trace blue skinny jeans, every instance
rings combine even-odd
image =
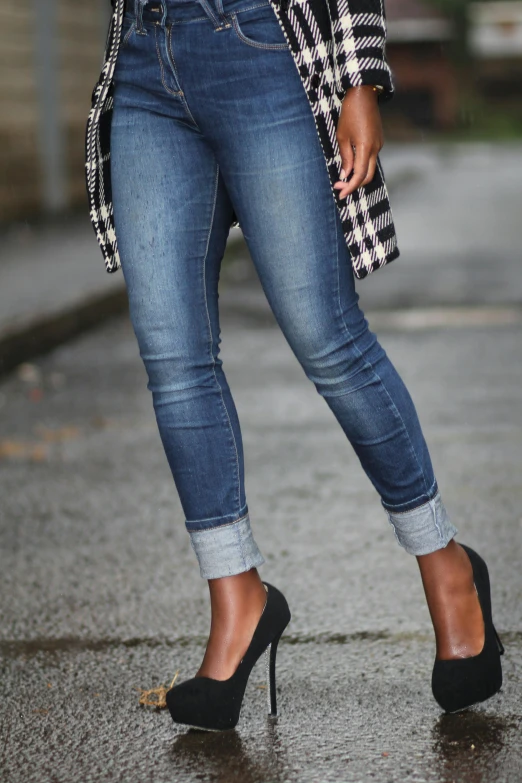
[[[410,395],[369,326],[358,304],[351,264],[314,119],[286,40],[269,0],[129,0],[116,70],[111,145],[111,168],[116,229],[133,325],[145,367],[161,438],[182,504],[188,530],[204,579],[241,573],[264,562],[252,534],[245,494],[243,450],[239,421],[219,355],[218,275],[234,210],[270,306],[290,346],[306,374],[332,410],[379,495],[400,544],[413,555],[425,554],[444,547],[457,531],[450,523],[439,493],[426,443]]]

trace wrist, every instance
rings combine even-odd
[[[384,91],[384,87],[380,85],[371,85],[356,85],[351,87],[346,91],[345,96],[357,94],[374,94],[378,98]]]
[[[346,92],[342,101],[343,105],[349,106],[355,105],[357,106],[362,104],[368,106],[374,105],[378,108],[380,92],[371,85],[358,85],[349,88]]]

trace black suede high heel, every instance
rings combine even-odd
[[[249,647],[233,675],[227,680],[221,681],[206,677],[195,677],[173,687],[166,695],[167,706],[174,721],[191,727],[213,731],[232,729],[237,725],[247,682],[252,669],[264,651],[267,655],[267,680],[268,710],[270,715],[277,715],[275,669],[277,648],[280,637],[291,619],[289,607],[282,593],[269,584],[264,583],[267,590],[267,600]]]
[[[502,671],[500,657],[505,651],[493,624],[492,617],[490,583],[487,565],[479,555],[467,546],[460,544],[467,554],[472,565],[474,582],[482,611],[485,631],[485,639],[483,649],[478,655],[467,658],[435,661],[432,676],[432,689],[434,697],[445,712],[450,713],[457,712],[489,698],[498,692],[502,685]]]

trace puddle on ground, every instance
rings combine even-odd
[[[442,781],[454,781],[458,783],[487,783],[492,780],[496,780],[496,771],[503,766],[503,758],[508,750],[513,755],[513,745],[520,733],[521,723],[521,716],[506,716],[500,717],[477,711],[470,710],[455,714],[441,716],[433,728],[434,751],[440,765],[439,775]],[[519,775],[522,776],[522,757],[519,765]]]

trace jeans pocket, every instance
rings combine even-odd
[[[234,30],[237,36],[243,43],[256,48],[275,50],[285,50],[290,48],[271,4],[268,2],[261,5],[257,5],[231,14]]]

